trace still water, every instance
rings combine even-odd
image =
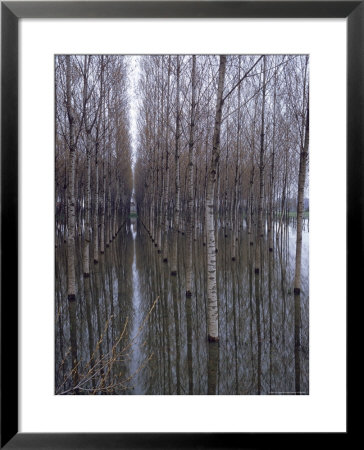
[[[240,231],[238,245],[239,252],[235,262],[231,261],[231,232],[220,230],[218,239],[217,270],[220,342],[209,344],[207,340],[205,248],[201,238],[195,241],[193,247],[193,291],[191,299],[185,297],[186,235],[179,235],[178,275],[171,277],[169,264],[163,262],[141,222],[135,220],[125,224],[93,270],[89,279],[82,277],[82,242],[77,242],[78,278],[77,307],[78,383],[76,390],[72,389],[72,383],[69,341],[69,319],[66,287],[66,249],[64,245],[56,249],[56,344],[55,393],[60,394],[203,394],[243,395],[265,394],[282,395],[295,393],[295,376],[300,377],[300,394],[309,394],[309,353],[308,230],[303,231],[302,268],[302,288],[299,305],[300,317],[297,321],[293,288],[296,232],[293,225],[286,226],[272,253],[264,249],[261,275],[254,274],[254,246],[250,246],[244,229]]]

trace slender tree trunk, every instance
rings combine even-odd
[[[101,219],[100,240],[100,253],[104,255],[105,249],[105,216],[106,194],[106,180],[105,167],[105,163],[103,160],[103,176],[102,174],[103,182],[103,187],[101,203]]]
[[[208,273],[207,280],[208,314],[208,341],[215,342],[219,340],[218,325],[218,303],[217,294],[216,271],[216,254],[215,233],[214,210],[214,188],[216,181],[216,175],[218,167],[220,154],[220,134],[222,113],[223,101],[223,93],[226,62],[226,56],[221,54],[220,58],[218,88],[216,106],[215,122],[211,163],[207,181],[206,204],[206,220],[207,242],[207,269]]]
[[[109,147],[108,152],[108,176],[107,197],[107,209],[106,220],[107,218],[106,225],[106,247],[109,248],[112,239],[111,232],[111,226],[112,212],[111,208],[112,204],[112,194],[111,165],[111,154],[110,156],[111,151]]]
[[[179,153],[180,139],[180,103],[179,99],[180,93],[180,60],[177,54],[177,65],[176,84],[177,82],[176,91],[176,107],[177,111],[176,116],[176,124],[175,147],[175,172],[176,170],[175,179],[175,203],[173,233],[174,236],[171,266],[171,275],[177,275],[178,242],[179,225],[180,211],[180,157]]]
[[[162,130],[164,118],[164,76],[163,71],[164,69],[163,60],[162,58],[161,69],[161,81],[158,79],[159,84],[161,84],[161,92],[158,101],[158,132],[157,143],[158,155],[162,154],[161,155],[161,160],[157,162],[158,195],[157,196],[157,233],[156,238],[157,248],[157,252],[161,254],[162,248],[162,235],[161,231],[162,227],[162,214],[164,186],[163,161],[164,157],[163,144],[163,135]]]
[[[229,223],[228,218],[228,171],[229,149],[229,121],[227,118],[226,131],[227,129],[226,145],[225,166],[225,172],[224,193],[224,207],[223,216],[224,224],[223,222],[224,232],[224,237],[227,238],[228,236],[228,227]]]
[[[95,155],[95,200],[94,223],[94,264],[98,264],[99,254],[99,164],[98,155],[100,143],[100,138],[99,133],[103,117],[102,112],[102,101],[104,96],[103,83],[103,75],[104,69],[103,56],[101,56],[101,67],[100,90],[100,99],[99,110],[100,108],[99,122],[97,126],[96,134]]]
[[[186,296],[189,297],[192,295],[192,251],[193,229],[194,225],[193,220],[194,186],[193,179],[194,168],[193,163],[194,156],[193,154],[194,150],[195,130],[195,119],[196,101],[195,97],[196,83],[196,57],[194,54],[192,57],[192,75],[191,73],[192,83],[191,108],[190,130],[189,145],[188,177],[188,201],[187,224],[187,247],[188,245],[187,256],[186,281]]]
[[[276,239],[278,242],[280,232],[282,229],[282,224],[284,216],[284,212],[286,207],[286,192],[287,188],[288,168],[288,148],[286,145],[285,154],[285,169],[283,183],[281,202],[281,206],[280,217],[276,235]],[[288,135],[288,133],[285,134]]]
[[[264,140],[265,134],[264,135],[265,127],[265,103],[266,89],[265,82],[266,58],[267,57],[263,56],[263,81],[262,100],[261,123],[260,148],[259,176],[259,191],[258,214],[257,244],[256,247],[255,270],[256,275],[260,272],[261,266],[261,245],[263,234],[263,220],[262,216],[264,193],[264,158],[265,144]]]
[[[307,110],[306,120],[305,139],[303,148],[301,150],[300,156],[299,175],[298,186],[297,209],[297,226],[296,249],[295,269],[294,290],[295,294],[299,295],[301,290],[301,268],[302,246],[302,233],[303,223],[304,201],[304,192],[306,176],[306,168],[308,156],[309,134],[309,111]]]
[[[307,107],[305,138],[304,145],[301,151],[300,158],[297,207],[297,226],[295,272],[294,287],[295,309],[295,388],[296,394],[300,394],[301,390],[300,377],[300,365],[301,343],[301,306],[300,302],[301,284],[301,269],[302,247],[302,233],[303,221],[304,199],[304,193],[306,173],[306,168],[308,156],[309,134],[309,111]]]
[[[257,343],[257,355],[256,353],[257,359],[257,394],[260,395],[261,393],[261,374],[262,352],[262,343],[261,320],[261,286],[259,272],[255,272],[254,279],[255,277],[255,283],[256,317],[256,321]]]
[[[74,386],[77,385],[78,379],[77,335],[76,320],[76,289],[75,266],[75,178],[75,154],[74,123],[74,119],[71,95],[71,67],[70,56],[66,55],[66,64],[67,68],[66,75],[67,103],[67,109],[69,124],[69,170],[68,193],[68,223],[67,252],[67,284],[68,298],[70,321],[71,354],[72,362],[72,377]]]
[[[83,94],[83,108],[84,120],[86,135],[86,171],[85,194],[85,214],[83,258],[83,273],[85,278],[90,277],[90,266],[89,262],[90,256],[90,231],[91,223],[90,225],[91,207],[91,128],[89,125],[89,121],[87,104],[88,100],[88,80],[87,73],[90,60],[87,60],[91,57],[84,56],[84,72],[83,77],[84,81]]]
[[[94,264],[98,264],[99,242],[98,236],[99,230],[98,232],[99,214],[99,181],[98,158],[98,151],[99,143],[97,138],[95,149],[95,196],[94,194],[95,199],[94,222]]]
[[[273,132],[272,141],[271,170],[270,181],[269,204],[269,209],[268,230],[269,252],[273,252],[273,213],[274,181],[275,159],[275,147],[276,125],[276,99],[277,77],[277,72],[275,72],[274,94],[273,105]]]
[[[90,277],[90,267],[89,263],[90,249],[90,230],[91,196],[91,137],[90,132],[91,131],[87,130],[86,135],[86,181],[85,188],[86,192],[85,199],[85,224],[84,237],[83,260],[83,273],[85,278]]]
[[[250,173],[249,189],[248,204],[247,221],[248,219],[248,229],[249,243],[252,247],[253,243],[252,231],[253,223],[253,192],[254,176],[255,170],[254,163],[252,160],[252,167]]]
[[[167,96],[166,119],[166,124],[165,149],[166,153],[165,158],[165,172],[164,195],[164,225],[163,248],[163,261],[166,262],[168,261],[168,218],[169,196],[169,123],[170,101],[169,97],[170,95],[170,84],[171,62],[171,57],[169,54],[168,61],[168,67]]]
[[[238,189],[239,175],[240,147],[240,140],[241,118],[240,108],[241,106],[241,84],[239,84],[238,89],[238,98],[237,137],[236,150],[235,173],[234,184],[233,205],[232,212],[233,210],[232,223],[233,230],[232,237],[232,250],[231,257],[232,261],[236,261],[236,252],[238,236],[238,232],[240,221],[238,218]],[[238,77],[240,80],[240,72],[241,56],[239,56],[239,64]]]
[[[295,313],[295,347],[294,351],[295,361],[295,391],[298,396],[301,392],[301,385],[300,381],[301,375],[300,365],[301,353],[301,303],[300,299],[301,287],[301,273],[302,243],[303,216],[304,208],[304,194],[309,146],[309,102],[308,95],[306,101],[306,81],[308,62],[308,57],[306,57],[306,61],[304,77],[304,82],[302,108],[302,130],[301,137],[304,132],[304,139],[301,140],[301,147],[299,169],[297,204],[297,219],[296,242],[295,274],[294,285]],[[307,100],[307,109],[305,115],[304,106]]]

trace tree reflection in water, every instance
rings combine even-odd
[[[244,229],[238,234],[236,261],[231,261],[232,232],[225,237],[223,228],[219,233],[217,260],[217,276],[219,307],[219,343],[208,343],[207,338],[205,251],[202,238],[193,242],[193,292],[191,297],[185,297],[185,273],[187,261],[186,236],[179,234],[178,276],[171,276],[168,266],[140,222],[133,218],[131,223],[126,223],[92,270],[89,278],[78,276],[76,317],[77,325],[78,363],[77,369],[78,381],[77,392],[73,388],[69,348],[66,344],[70,337],[70,321],[67,301],[65,263],[66,254],[63,245],[56,249],[56,393],[83,394],[221,394],[225,395],[272,394],[308,393],[308,233],[304,231],[301,296],[296,300],[291,288],[294,275],[295,230],[291,225],[272,253],[268,251],[267,242],[263,243],[261,270],[259,275],[254,274],[254,253]],[[82,253],[79,241],[76,246],[77,267],[81,266]]]

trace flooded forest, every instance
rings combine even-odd
[[[55,62],[55,395],[300,395],[309,393],[309,223],[308,180],[309,139],[309,57],[302,55],[57,55]]]

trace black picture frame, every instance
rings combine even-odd
[[[363,243],[363,173],[364,125],[363,121],[364,93],[364,1],[239,1],[167,1],[125,1],[65,2],[59,1],[1,2],[1,375],[1,448],[12,449],[98,449],[115,448],[126,449],[153,448],[157,449],[214,448],[270,448],[272,443],[279,439],[280,447],[291,447],[298,442],[306,446],[312,434],[248,433],[66,433],[61,434],[37,433],[18,433],[18,261],[18,57],[18,22],[20,18],[235,18],[347,18],[347,72],[348,76],[347,97],[347,306],[351,297],[354,304],[358,301],[357,292],[361,292],[360,282],[364,272]],[[347,414],[347,432],[335,435],[336,443],[346,445],[350,432]],[[327,435],[315,433],[315,444],[327,443]]]

